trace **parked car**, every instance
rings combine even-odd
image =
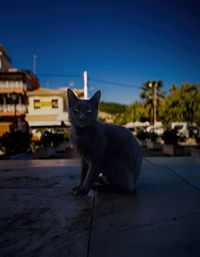
[[[146,129],[149,125],[149,122],[130,122],[126,124],[125,127],[129,129],[131,131],[132,131],[133,134],[136,135],[138,130],[141,130],[146,131]]]
[[[177,129],[178,133],[177,132],[178,136],[179,136],[187,138],[193,133],[198,133],[198,128],[196,124],[192,124],[187,122],[172,122],[168,124],[168,127],[171,129]]]
[[[152,126],[154,125],[150,126],[147,128],[147,132],[152,133],[153,132],[159,136],[161,136],[164,132],[164,130],[162,126]]]

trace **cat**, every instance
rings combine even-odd
[[[98,114],[98,106],[101,94],[99,90],[88,100],[78,99],[71,89],[67,89],[69,118],[71,125],[71,131],[70,135],[71,141],[75,149],[77,150],[81,157],[81,167],[80,184],[72,189],[76,195],[87,195],[89,191],[101,173],[110,184],[125,190],[132,191],[135,189],[135,183],[140,174],[142,163],[142,155],[141,150],[133,134],[127,128],[117,125],[113,125],[100,122],[97,118]]]

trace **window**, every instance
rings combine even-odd
[[[40,100],[34,100],[34,109],[40,109]]]
[[[58,108],[58,100],[57,99],[53,99],[52,102],[52,108],[54,109]]]

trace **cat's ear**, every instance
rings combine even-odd
[[[98,90],[89,100],[95,107],[96,109],[98,106],[101,95],[101,92]]]
[[[71,89],[68,89],[67,92],[68,99],[69,105],[69,107],[72,107],[78,100],[78,99]]]

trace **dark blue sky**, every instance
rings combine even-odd
[[[168,89],[172,82],[179,84],[183,81],[199,82],[200,52],[200,2],[195,0],[153,1],[148,0],[128,1],[124,0],[118,1],[94,1],[58,1],[17,1],[1,1],[0,30],[0,40],[11,56],[14,66],[20,69],[24,68],[33,70],[33,53],[38,55],[36,70],[37,74],[72,74],[79,75],[86,69],[90,78],[89,87],[102,90],[102,100],[129,103],[137,99],[140,92],[139,87],[143,81],[154,79],[162,79]],[[50,88],[66,86],[73,80],[76,88],[81,88],[83,84],[81,77],[40,77],[42,86],[47,85],[45,81],[49,80],[48,84]],[[123,87],[95,82],[92,78],[126,84],[135,86],[133,87]]]

